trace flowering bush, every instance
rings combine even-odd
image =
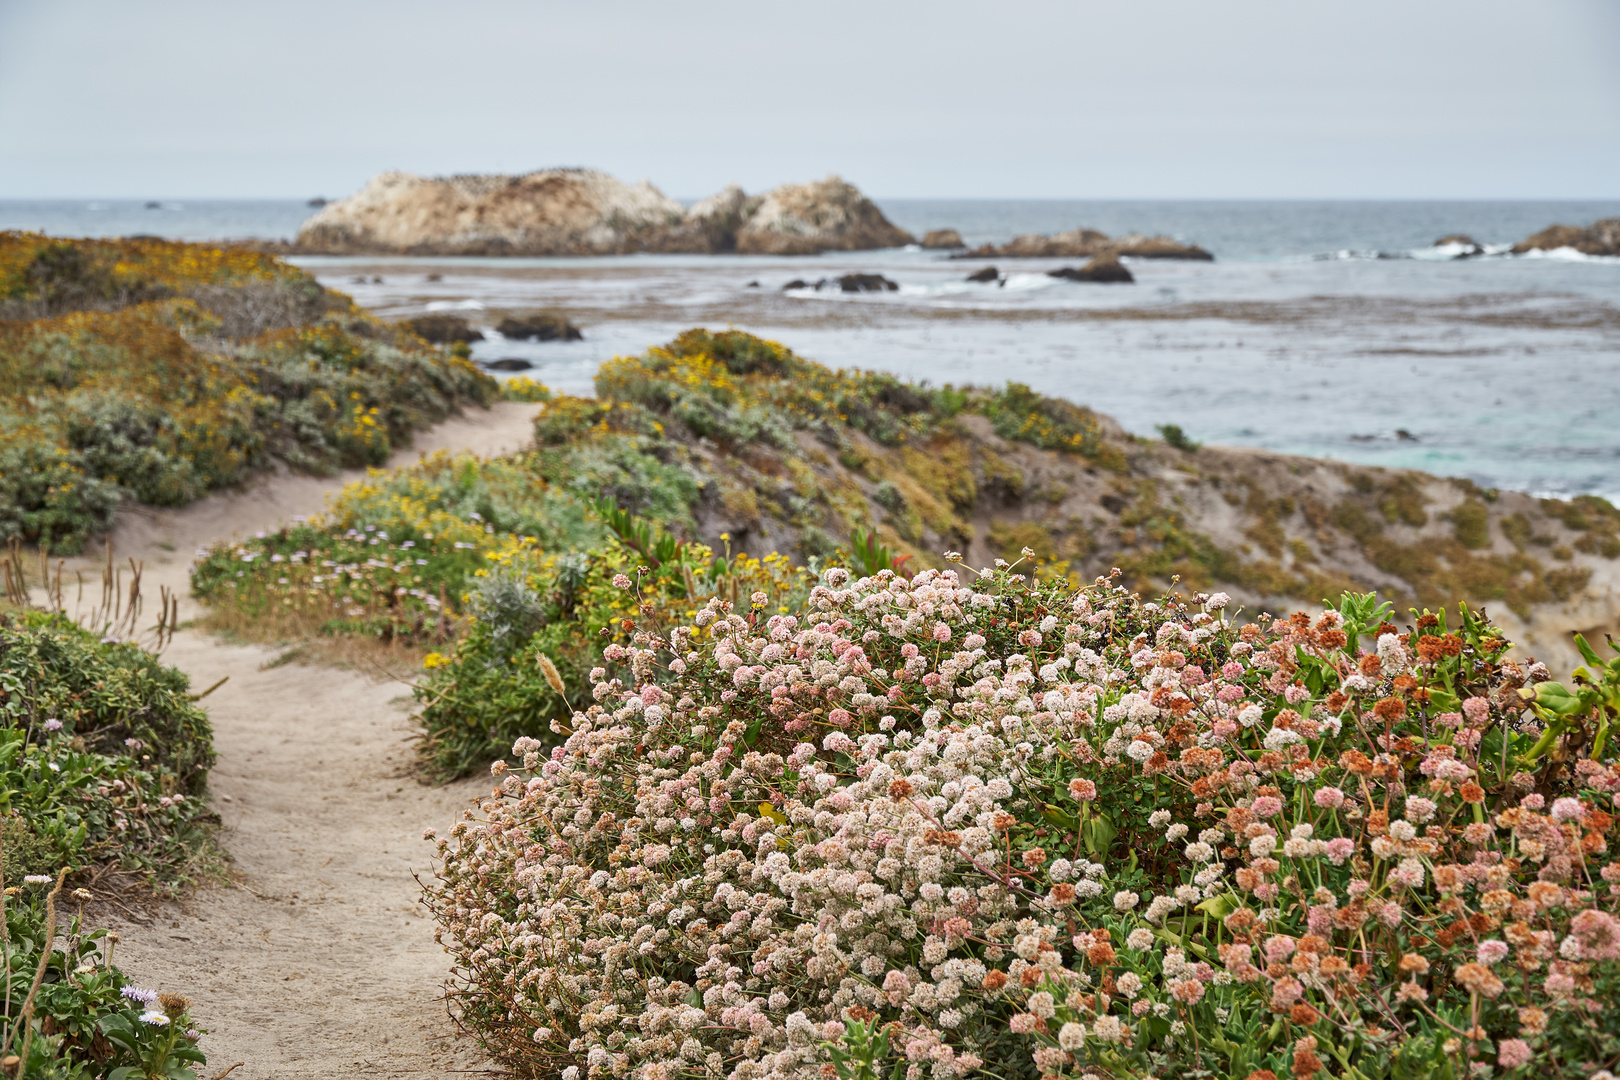
[[[325,514],[250,539],[216,544],[200,556],[192,571],[192,592],[213,604],[219,624],[249,631],[261,639],[282,639],[308,632],[357,634],[412,644],[441,644],[448,639],[478,572],[536,547],[567,549],[599,542],[605,534],[584,503],[537,480],[523,468],[523,459],[487,459],[438,452],[410,468],[386,472],[373,469],[367,479],[346,485]]]
[[[196,1042],[202,1033],[192,1026],[187,998],[131,985],[112,961],[118,934],[85,926],[81,914],[63,918],[60,880],[55,875],[30,875],[19,885],[8,884],[3,902],[6,931],[4,1003],[0,1037],[13,1057],[6,1073],[55,1080],[87,1080],[94,1078],[166,1077],[175,1080],[196,1080],[190,1065],[206,1062]],[[91,895],[79,888],[71,894],[80,904]]]
[[[1573,692],[1504,657],[1506,642],[1477,614],[1418,613],[1404,630],[1370,597],[1344,596],[1337,609],[1238,625],[1223,595],[1148,603],[1105,580],[1081,589],[998,570],[966,583],[952,570],[858,578],[834,568],[792,614],[743,609],[717,599],[668,630],[645,623],[608,657],[554,749],[520,738],[493,794],[437,844],[443,864],[428,898],[459,968],[454,1007],[491,1053],[522,1071],[590,1078],[967,1076],[1461,1077],[1467,1073],[1589,1075],[1620,1060],[1613,1002],[1620,987],[1620,866],[1609,853],[1619,779],[1603,739],[1620,712],[1620,662],[1590,664]]]
[[[543,384],[526,376],[518,375],[501,381],[500,391],[503,400],[525,403],[547,402],[552,396],[550,389]]]
[[[439,775],[459,776],[497,756],[521,736],[554,743],[553,722],[571,716],[570,698],[578,701],[591,686],[591,670],[606,662],[617,669],[621,649],[642,622],[657,624],[695,614],[707,598],[717,596],[752,609],[788,610],[802,602],[812,580],[781,555],[719,557],[703,544],[677,544],[668,535],[635,528],[633,520],[620,513],[627,537],[614,536],[593,551],[498,559],[479,579],[463,635],[445,655],[431,654],[417,692],[425,735],[420,749]]]

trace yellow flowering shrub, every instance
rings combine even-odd
[[[305,470],[326,471],[338,465],[379,464],[412,434],[468,403],[486,405],[495,398],[496,384],[472,365],[356,312],[348,298],[324,292],[308,275],[269,256],[235,249],[154,241],[76,241],[0,232],[0,314],[22,317],[0,323],[0,539],[15,536],[67,553],[110,525],[117,503],[126,497],[157,505],[182,505],[215,488],[237,482],[274,456]],[[281,289],[286,295],[252,293],[263,288]]]

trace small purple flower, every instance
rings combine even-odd
[[[61,730],[63,726],[62,722],[56,718],[50,718],[44,724],[45,730],[53,732]]]
[[[149,1007],[156,1003],[158,999],[158,992],[130,985],[125,985],[121,991],[121,995],[132,1002],[136,1002]]]

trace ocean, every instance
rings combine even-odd
[[[1447,260],[1432,241],[1451,232],[1503,247],[1553,223],[1581,224],[1620,214],[1620,202],[1067,201],[878,199],[889,218],[914,233],[951,226],[971,245],[1086,225],[1110,233],[1164,233],[1213,251],[1215,263],[1129,261],[1135,285],[1080,285],[1046,276],[1065,260],[1003,261],[1001,286],[962,280],[987,263],[912,249],[805,257],[665,256],[536,259],[296,258],[319,279],[387,317],[451,310],[486,328],[476,359],[523,358],[536,365],[528,374],[564,392],[589,393],[594,370],[605,358],[639,351],[693,325],[742,328],[771,337],[826,365],[884,370],[937,383],[999,384],[1011,380],[1088,405],[1144,436],[1175,423],[1194,439],[1466,477],[1485,486],[1564,496],[1590,492],[1620,500],[1620,259],[1583,258],[1570,253]],[[32,228],[60,235],[160,235],[179,239],[290,238],[310,211],[301,201],[144,201],[0,202],[0,228]],[[489,329],[505,311],[562,309],[584,328],[584,342],[509,343]],[[782,291],[792,278],[814,281],[854,271],[882,274],[900,285],[896,292]]]

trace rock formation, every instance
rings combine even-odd
[[[914,241],[855,187],[835,176],[807,184],[788,184],[752,197],[735,184],[685,210],[647,181],[631,186],[603,172],[580,169],[552,169],[515,176],[471,175],[430,179],[392,171],[376,177],[357,195],[325,205],[302,226],[293,248],[302,253],[452,255],[600,255],[638,252],[800,254],[900,246]]]
[[[866,250],[900,246],[914,242],[913,236],[889,222],[879,208],[854,187],[836,176],[803,185],[784,184],[765,195],[736,232],[736,251],[745,254],[812,254],[827,251]]]
[[[1454,259],[1463,259],[1475,257],[1485,253],[1485,248],[1467,234],[1449,234],[1434,241],[1432,247],[1437,249],[1442,248],[1454,247],[1459,250],[1450,257]]]
[[[1521,241],[1512,248],[1513,253],[1520,254],[1533,250],[1551,250],[1568,247],[1587,255],[1604,256],[1620,256],[1620,218],[1610,218],[1598,221],[1585,228],[1563,225],[1554,225]]]
[[[926,232],[920,244],[924,249],[935,250],[941,250],[962,249],[966,246],[958,231],[954,229],[937,229]]]
[[[564,316],[552,313],[540,313],[521,318],[507,317],[497,325],[496,329],[506,340],[568,341],[584,339],[581,331]]]
[[[825,279],[815,285],[818,292],[824,285],[837,285],[841,292],[867,292],[898,291],[898,284],[879,274],[852,273],[844,275],[836,279]]]
[[[988,266],[968,276],[963,280],[972,283],[995,283],[1000,281],[1000,275],[996,267]]]
[[[1075,282],[1106,283],[1132,283],[1135,279],[1128,269],[1122,265],[1117,254],[1107,253],[1094,257],[1081,268],[1066,267],[1047,272],[1049,276]]]
[[[331,254],[506,255],[608,254],[663,249],[686,224],[684,208],[645,181],[632,187],[603,172],[578,169],[550,169],[518,176],[464,176],[425,178],[392,171],[373,178],[360,193],[324,206],[301,227],[296,243],[298,250]]]
[[[457,316],[442,314],[430,314],[406,320],[405,324],[418,336],[432,344],[468,343],[485,340],[482,332],[470,326],[467,320]]]
[[[1214,256],[1197,245],[1183,244],[1163,236],[1150,236],[1134,233],[1114,238],[1094,229],[1078,228],[1071,231],[1049,235],[1027,234],[1016,237],[1004,245],[988,245],[951,257],[956,258],[1082,258],[1108,254],[1141,258],[1212,261]]]

